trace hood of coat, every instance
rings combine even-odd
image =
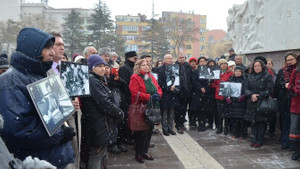
[[[45,75],[47,71],[51,68],[52,63],[49,63],[53,61],[46,62],[42,62],[41,59],[41,54],[43,49],[47,44],[50,39],[54,44],[55,40],[54,36],[50,34],[36,28],[25,28],[20,31],[20,32],[17,39],[17,47],[16,52],[12,54],[11,59],[11,64],[12,66],[28,72],[31,72],[42,75]]]

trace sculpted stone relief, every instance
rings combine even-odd
[[[226,18],[227,24],[227,37],[233,41],[233,47],[237,53],[248,53],[263,52],[289,49],[296,48],[300,48],[300,32],[292,31],[293,27],[300,28],[300,9],[300,0],[288,0],[290,1],[282,0],[246,0],[243,4],[237,5],[233,5],[233,7],[228,10],[228,17]],[[290,21],[293,24],[289,24]],[[293,33],[293,35],[289,34]]]

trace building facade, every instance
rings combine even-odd
[[[116,30],[118,34],[122,36],[122,38],[126,41],[125,43],[126,49],[125,47],[126,52],[129,51],[135,51],[139,54],[140,54],[147,51],[141,51],[140,45],[141,46],[142,46],[146,44],[148,42],[144,42],[141,40],[142,32],[150,28],[150,26],[146,19],[145,15],[138,14],[138,16],[124,15],[117,15],[115,18]]]

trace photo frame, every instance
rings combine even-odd
[[[89,81],[89,70],[88,65],[83,64],[79,63],[63,62],[61,62],[60,65],[60,76],[65,87],[70,97],[83,96],[89,96],[90,94]]]
[[[225,82],[220,82],[219,96],[220,95],[226,97],[230,97],[239,98],[241,95],[242,89],[242,85],[241,83]]]
[[[180,81],[179,66],[178,64],[174,64],[176,65],[171,65],[167,66],[165,70],[166,76],[166,80],[167,86],[172,86],[174,85],[178,87],[180,86]]]
[[[210,65],[212,66],[206,65],[208,66],[200,66],[198,67],[199,71],[199,79],[220,79],[220,67],[216,65]]]
[[[55,132],[75,111],[75,109],[69,96],[58,74],[56,74],[40,80],[28,85],[27,86],[28,91],[44,126],[50,136],[52,136]]]

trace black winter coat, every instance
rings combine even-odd
[[[239,98],[230,98],[232,102],[228,105],[229,109],[229,117],[242,118],[244,118],[245,113],[247,104],[246,98],[245,98],[243,89],[244,89],[245,84],[245,80],[246,80],[244,76],[240,76],[242,77],[231,77],[228,82],[241,83],[242,85],[241,97]]]
[[[268,118],[267,117],[263,112],[257,112],[256,109],[258,102],[262,100],[267,99],[273,94],[274,88],[272,77],[267,71],[263,70],[261,73],[257,74],[253,73],[249,74],[248,78],[246,81],[244,91],[245,96],[248,98],[246,111],[245,118],[248,121],[257,122],[264,121]],[[254,94],[258,94],[258,101],[256,102],[252,102],[250,97]]]
[[[280,69],[276,78],[275,85],[274,97],[277,98],[278,102],[278,112],[282,112],[286,111],[287,106],[290,107],[291,99],[291,95],[289,90],[285,88],[285,84],[290,82],[288,81],[290,80],[285,80],[284,77],[284,70],[282,69]],[[291,70],[290,72],[292,72]]]
[[[180,85],[179,100],[189,100],[191,97],[191,85],[192,67],[186,62],[183,64],[179,64],[176,60],[176,64],[180,65],[179,66],[180,81]]]
[[[129,89],[129,85],[130,79],[133,73],[133,72],[134,65],[135,63],[128,60],[126,60],[124,64],[124,65],[121,66],[119,70],[119,77],[125,81],[126,83],[126,85],[123,89],[122,87],[122,91],[126,98],[126,100],[127,108],[131,103],[131,94]]]
[[[91,73],[89,78],[90,82],[90,89],[91,97],[81,97],[83,115],[82,116],[82,128],[83,138],[85,136],[86,144],[95,147],[100,147],[108,145],[114,143],[117,139],[118,133],[117,126],[117,122],[123,119],[124,115],[123,111],[117,106],[114,102],[113,94],[104,82],[103,78],[94,73]]]
[[[160,105],[160,107],[163,111],[163,109],[168,108],[175,107],[179,105],[179,100],[178,98],[179,94],[172,91],[170,89],[171,86],[167,86],[166,78],[166,74],[165,69],[166,71],[166,65],[161,65],[163,66],[158,67],[157,71],[158,73],[158,83],[159,85],[162,89],[163,94],[161,98]]]
[[[207,101],[208,97],[208,89],[209,91],[208,80],[206,79],[199,79],[199,69],[195,69],[192,73],[192,79],[191,77],[192,87],[191,86],[192,93],[190,105],[190,110],[192,111],[207,110],[208,105],[209,107],[209,102]],[[204,88],[206,92],[207,93],[202,93],[201,88]]]

